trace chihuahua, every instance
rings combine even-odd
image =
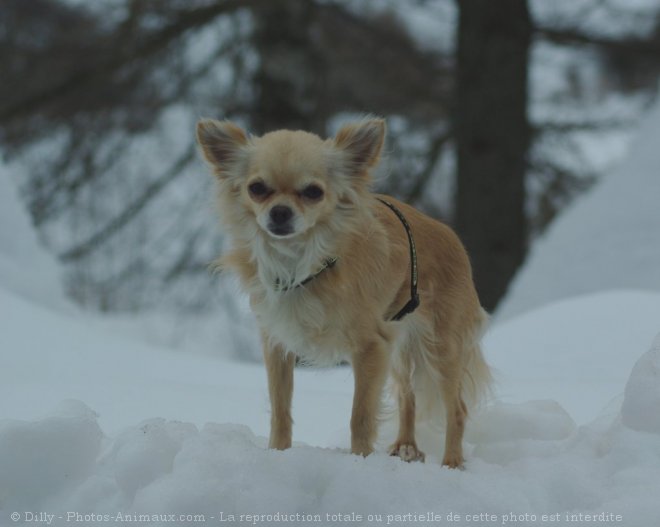
[[[197,140],[217,180],[221,219],[232,240],[232,250],[218,261],[221,268],[234,270],[247,294],[261,330],[271,406],[270,448],[288,449],[293,441],[291,407],[295,358],[317,364],[350,361],[354,374],[354,394],[351,421],[351,453],[367,456],[374,450],[382,392],[390,376],[399,408],[399,433],[389,453],[406,461],[425,460],[415,441],[415,421],[439,414],[446,426],[443,464],[455,468],[464,464],[462,441],[468,412],[488,390],[491,375],[478,346],[487,318],[475,291],[468,255],[455,233],[447,226],[390,197],[370,193],[370,175],[379,160],[386,133],[385,120],[369,118],[342,127],[335,137],[326,140],[305,131],[279,130],[255,138],[228,121],[202,120],[197,124]]]

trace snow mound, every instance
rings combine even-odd
[[[660,334],[655,340],[651,350],[647,352],[638,360],[633,369],[625,389],[625,395],[622,408],[622,420],[625,425],[635,430],[660,434]]]
[[[34,422],[6,420],[0,421],[0,511],[9,506],[13,509],[28,507],[46,498],[71,489],[88,477],[100,452],[102,433],[96,421],[96,415],[85,405],[77,401],[65,401],[52,415],[44,419]]]
[[[623,162],[615,172],[607,176],[591,191],[558,217],[545,234],[532,247],[526,262],[513,281],[507,294],[498,307],[495,318],[502,320],[555,300],[596,291],[612,289],[644,289],[660,290],[660,244],[657,239],[660,222],[660,190],[658,138],[660,134],[660,103],[649,113]]]
[[[542,401],[531,401],[517,405],[501,403],[490,407],[481,412],[475,419],[475,423],[468,431],[466,437],[467,441],[477,444],[485,442],[502,442],[522,439],[543,440],[558,440],[567,438],[573,433],[576,427],[575,423],[568,413],[555,401],[544,400]]]
[[[472,419],[466,431],[466,441],[476,445],[472,455],[490,463],[505,465],[527,458],[556,456],[560,451],[561,440],[569,438],[576,430],[575,423],[568,413],[555,401],[545,400],[543,401],[530,401],[517,405],[500,403],[485,409]]]
[[[530,400],[552,399],[561,404],[580,425],[592,420],[622,394],[628,375],[641,351],[646,349],[660,329],[660,292],[624,291],[603,292],[558,301],[519,316],[509,321],[497,323],[487,332],[483,347],[488,361],[495,369],[498,393],[503,402],[520,403]]]
[[[134,497],[139,490],[147,486],[160,477],[170,473],[173,469],[174,459],[181,449],[183,441],[187,438],[195,435],[198,431],[193,425],[176,422],[167,422],[163,418],[147,420],[137,427],[128,429],[117,438],[110,452],[103,462],[114,465],[114,475],[118,486],[126,497]]]
[[[37,237],[27,213],[24,209],[17,192],[8,175],[0,166],[0,283],[2,287],[40,304],[63,309],[68,303],[62,290],[60,271],[54,259],[42,246]]]
[[[516,514],[518,526],[543,524],[542,516],[556,515],[553,523],[564,524],[573,513],[616,518],[625,525],[651,525],[658,516],[657,494],[660,448],[646,435],[614,423],[605,433],[591,426],[574,430],[556,403],[533,402],[517,408],[503,406],[492,412],[490,421],[482,423],[481,447],[486,448],[535,439],[547,445],[544,456],[537,450],[521,448],[507,466],[507,451],[491,449],[492,462],[473,455],[464,471],[450,470],[433,463],[408,464],[380,452],[363,459],[341,450],[299,446],[284,452],[267,450],[265,438],[255,436],[248,427],[232,424],[207,424],[202,427],[160,419],[148,420],[107,440],[101,452],[101,435],[93,412],[82,403],[70,402],[50,417],[32,422],[3,422],[0,428],[0,514],[16,511],[41,511],[54,515],[52,525],[68,525],[72,514],[92,523],[113,524],[119,514],[125,519],[146,515],[145,525],[186,525],[186,521],[168,522],[165,515],[204,517],[204,523],[273,524],[285,517],[300,525],[310,522],[322,525],[340,524],[351,518],[354,525],[400,525],[430,520],[444,523],[451,514],[455,525],[472,525],[474,515],[495,515],[499,524],[509,523]],[[510,424],[535,421],[544,422],[541,427],[512,426],[518,430],[509,433]],[[30,524],[28,513],[20,512],[18,524]],[[107,518],[104,523],[90,518]]]

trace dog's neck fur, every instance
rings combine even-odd
[[[307,237],[303,240],[277,240],[262,232],[252,241],[251,248],[252,258],[256,262],[259,281],[267,289],[276,289],[280,286],[293,287],[318,271],[322,266],[324,260],[334,256],[334,247],[326,241],[324,236],[315,235]]]
[[[309,232],[291,239],[275,239],[255,226],[254,236],[244,240],[242,245],[248,249],[252,261],[256,264],[257,278],[260,286],[269,292],[281,292],[281,286],[291,288],[318,272],[328,259],[336,258],[340,261],[350,238],[359,234],[358,227],[363,231],[374,217],[366,210],[351,208],[342,211],[326,224],[316,226]]]

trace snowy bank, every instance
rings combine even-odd
[[[0,393],[5,420],[0,421],[0,525],[32,525],[37,518],[55,525],[114,525],[127,522],[154,525],[222,524],[227,525],[282,525],[284,516],[297,525],[405,525],[423,523],[466,525],[485,522],[514,525],[573,525],[590,515],[589,525],[647,526],[660,516],[660,435],[638,423],[650,421],[658,394],[655,378],[660,339],[628,378],[622,417],[618,411],[579,428],[571,416],[578,403],[593,419],[605,402],[623,391],[628,373],[652,338],[640,345],[660,308],[660,295],[618,292],[561,302],[495,327],[486,342],[487,353],[500,369],[500,384],[507,397],[473,417],[466,434],[467,468],[462,472],[443,468],[436,462],[442,446],[440,436],[421,429],[422,448],[428,453],[427,464],[407,464],[385,455],[385,446],[394,438],[387,423],[376,454],[365,459],[349,455],[347,448],[352,389],[350,369],[319,371],[300,369],[296,372],[294,448],[285,452],[267,451],[268,410],[265,374],[261,366],[173,353],[140,344],[79,320],[44,309],[0,288],[1,350]],[[67,401],[42,417],[56,400]],[[561,406],[562,397],[568,401],[569,413]]]
[[[549,399],[558,401],[579,424],[586,424],[604,412],[609,414],[616,413],[622,398],[627,377],[642,350],[646,349],[660,330],[660,293],[624,290],[591,294],[558,301],[503,322],[496,322],[486,335],[483,345],[487,360],[495,369],[498,397],[504,402],[521,403],[528,400]]]
[[[616,171],[604,177],[597,186],[562,213],[543,236],[533,244],[526,262],[513,281],[506,296],[498,307],[496,319],[504,320],[549,302],[577,295],[610,289],[636,289],[660,291],[660,150],[657,145],[660,134],[660,104],[656,104],[640,128],[624,161]]]
[[[635,365],[626,387],[622,410],[623,422],[632,429],[660,434],[660,335],[656,338],[653,348],[639,359]]]
[[[45,419],[29,422],[4,421],[0,426],[0,514],[5,522],[14,512],[19,524],[31,524],[32,514],[51,514],[52,524],[115,525],[118,518],[143,518],[145,525],[229,524],[234,525],[276,525],[276,515],[293,525],[401,525],[422,523],[472,525],[477,521],[513,525],[573,525],[572,519],[591,517],[590,525],[654,526],[660,512],[657,496],[660,489],[660,436],[632,430],[619,422],[602,423],[571,430],[559,437],[552,426],[530,432],[523,416],[545,416],[550,424],[564,420],[561,408],[531,403],[520,413],[517,427],[506,416],[517,411],[514,407],[490,410],[500,414],[483,431],[464,471],[444,469],[437,464],[408,464],[379,452],[363,460],[342,450],[299,446],[284,452],[266,450],[264,438],[255,436],[248,427],[232,424],[208,424],[199,429],[193,424],[154,419],[137,424],[101,445],[100,431],[93,412],[83,404],[70,401],[64,407]]]

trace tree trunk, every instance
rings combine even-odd
[[[255,25],[254,41],[259,57],[259,66],[255,76],[256,97],[251,119],[253,131],[261,134],[280,128],[301,129],[323,134],[328,116],[324,106],[324,60],[316,51],[315,33],[319,32],[316,3],[305,0],[291,0],[286,2],[265,2],[254,9]]]
[[[477,288],[484,308],[492,310],[505,292],[509,282],[525,256],[527,245],[527,231],[525,213],[525,181],[526,155],[530,140],[530,129],[526,113],[528,61],[531,33],[531,23],[526,0],[461,0],[457,2],[460,11],[457,56],[457,86],[454,124],[457,144],[457,179],[456,226],[471,256]]]

